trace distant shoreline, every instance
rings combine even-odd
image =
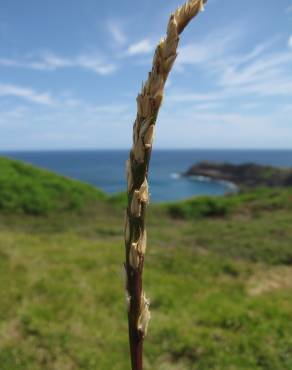
[[[257,163],[245,163],[236,165],[228,162],[218,162],[202,161],[189,168],[183,175],[188,178],[195,178],[200,180],[209,179],[222,183],[231,184],[238,188],[247,187],[266,186],[270,187],[283,186],[292,186],[292,167],[286,168],[255,164]]]
[[[210,177],[206,176],[194,175],[189,175],[191,176],[187,176],[187,178],[197,180],[195,181],[208,182],[215,182],[221,184],[225,186],[231,190],[231,193],[235,193],[239,191],[240,190],[239,186],[232,182],[221,179],[214,179]]]

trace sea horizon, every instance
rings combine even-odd
[[[0,150],[0,154],[10,153],[29,152],[81,152],[104,151],[130,151],[131,147],[126,148],[48,148],[42,149],[44,148],[36,149],[35,148],[29,149],[8,149]],[[153,152],[158,151],[251,151],[255,152],[257,151],[262,152],[269,151],[269,152],[273,151],[278,152],[292,152],[292,148],[173,148],[153,148]]]
[[[216,196],[225,194],[235,190],[230,185],[216,181],[208,181],[208,179],[200,179],[188,178],[180,176],[196,163],[203,161],[230,162],[235,164],[254,163],[285,167],[292,167],[292,150],[282,150],[218,149],[158,149],[153,150],[150,164],[149,179],[152,200],[156,202],[179,200],[201,195]],[[126,187],[125,174],[125,163],[129,154],[129,149],[116,149],[52,150],[0,151],[1,154],[10,158],[17,159],[62,175],[94,185],[109,194],[124,192]]]

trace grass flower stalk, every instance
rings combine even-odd
[[[125,218],[125,237],[126,259],[125,265],[126,285],[126,296],[128,311],[129,338],[132,370],[143,370],[143,340],[147,333],[148,324],[150,319],[149,301],[146,297],[142,284],[143,267],[147,241],[145,222],[146,211],[149,201],[148,172],[156,121],[163,98],[164,87],[168,76],[176,59],[179,40],[179,36],[191,20],[203,9],[207,0],[190,0],[174,12],[170,17],[165,38],[161,39],[155,50],[152,69],[148,76],[146,83],[142,84],[142,89],[137,98],[137,114],[133,129],[133,144],[127,164],[127,180],[128,202]]]

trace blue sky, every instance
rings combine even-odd
[[[128,148],[131,143],[131,133],[136,111],[136,96],[150,68],[155,45],[164,34],[169,13],[177,7],[178,0],[119,1],[115,0],[99,1],[94,0],[78,1],[0,0],[0,150],[99,148]],[[179,56],[166,88],[164,103],[158,120],[155,141],[155,148],[292,148],[292,0],[248,0],[244,2],[231,0],[209,0],[206,10],[187,28],[181,38]]]

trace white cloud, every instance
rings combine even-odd
[[[250,106],[244,111],[231,101],[227,101],[225,106],[218,106],[218,110],[214,107],[194,104],[182,105],[172,110],[168,109],[163,109],[157,129],[156,142],[156,146],[169,148],[169,143],[174,147],[204,148],[208,147],[219,148],[291,148],[291,119],[287,112],[283,112],[283,108],[280,104],[277,109],[267,110],[268,109],[253,110],[255,107]]]
[[[93,106],[90,108],[92,112],[99,113],[110,114],[112,115],[125,113],[129,109],[128,105],[124,104],[120,104],[114,103],[116,104],[101,105]]]
[[[144,39],[140,41],[129,46],[127,52],[128,56],[129,55],[147,54],[153,50],[153,46],[149,39]]]
[[[55,54],[51,52],[45,52],[38,57],[34,59],[30,58],[22,58],[21,60],[5,58],[0,58],[0,65],[8,67],[16,67],[34,69],[34,70],[53,71],[58,69],[71,68],[79,68],[91,71],[97,74],[102,75],[107,75],[113,73],[116,69],[116,65],[107,61],[103,58],[97,54],[81,54],[75,57],[71,58],[62,57]]]
[[[82,55],[75,59],[75,66],[78,67],[90,70],[98,74],[103,75],[107,75],[113,73],[117,68],[115,64],[107,62],[102,61],[98,56],[90,55]]]
[[[288,53],[271,53],[263,56],[243,66],[239,65],[229,65],[222,71],[222,75],[219,79],[219,85],[226,89],[230,89],[230,94],[245,95],[253,94],[261,96],[292,96],[292,77],[291,72],[292,54],[287,52]]]
[[[7,58],[0,58],[0,64],[1,66],[10,67],[18,67],[20,66],[18,62],[15,60],[14,60]]]
[[[233,37],[232,35],[225,38],[211,38],[206,39],[201,43],[193,43],[182,46],[179,50],[179,55],[177,61],[177,63],[181,65],[186,64],[195,64],[193,65],[204,63],[211,60],[215,57],[221,57],[224,53],[227,48],[233,43]]]
[[[196,66],[204,69],[208,69],[210,73],[215,72],[225,64],[224,57],[238,45],[238,43],[242,36],[242,30],[239,26],[235,28],[231,27],[222,30],[215,33],[213,32],[202,38],[200,41],[187,44],[180,47],[178,52],[178,56],[175,67],[176,70],[181,71],[187,66]]]
[[[35,103],[45,105],[51,105],[53,102],[51,97],[49,93],[38,93],[34,90],[32,88],[24,87],[19,86],[10,84],[1,84],[0,82],[0,96],[12,96],[24,99],[25,100]]]
[[[1,133],[5,133],[0,136],[0,146],[2,150],[40,149],[81,148],[108,148],[116,145],[117,148],[122,147],[129,147],[130,143],[134,112],[130,110],[135,108],[119,101],[110,101],[104,105],[81,100],[75,102],[69,99],[67,94],[62,97],[60,95],[53,105],[48,106],[44,105],[35,105],[27,104],[26,109],[22,108],[17,109],[14,101],[0,103],[0,119]],[[118,132],[118,139],[114,137],[113,132]]]
[[[292,53],[287,51],[280,52],[276,51],[273,47],[276,42],[283,40],[278,36],[272,37],[267,41],[255,45],[250,51],[243,52],[239,51],[242,43],[242,30],[240,26],[239,29],[225,29],[216,33],[212,33],[203,38],[200,42],[186,45],[181,48],[178,58],[178,71],[185,71],[186,68],[195,70],[198,69],[201,76],[203,72],[211,81],[211,88],[215,93],[208,94],[194,93],[189,92],[187,93],[181,92],[170,96],[171,100],[179,102],[184,101],[206,101],[213,102],[217,100],[229,99],[233,97],[255,97],[284,96],[291,97],[292,93]],[[292,36],[288,43],[292,42]]]
[[[127,38],[124,32],[121,27],[120,23],[112,20],[107,22],[107,28],[111,35],[113,39],[116,43],[117,44],[121,46],[125,45],[126,41],[127,43]]]
[[[291,49],[292,47],[292,35],[291,35],[288,41],[288,45]]]
[[[239,64],[228,65],[225,70],[221,78],[221,84],[225,86],[246,85],[255,82],[261,82],[269,78],[274,77],[280,73],[279,67],[284,64],[292,60],[292,55],[286,54],[273,54],[257,59],[249,64],[244,65],[243,67]]]
[[[219,93],[202,93],[182,92],[175,92],[168,95],[167,100],[169,101],[178,103],[187,102],[191,103],[191,102],[195,103],[200,102],[208,102],[216,100],[218,100],[219,96]]]
[[[184,71],[185,67],[190,66],[198,67],[210,74],[218,75],[229,66],[237,66],[245,64],[255,59],[271,48],[271,46],[280,38],[277,36],[273,37],[266,41],[255,46],[252,50],[245,53],[238,53],[237,51],[240,47],[243,36],[243,26],[234,26],[220,30],[214,33],[207,34],[201,41],[184,45],[179,49],[179,53],[175,67],[179,71]]]
[[[2,122],[6,122],[12,119],[22,119],[24,116],[28,111],[28,107],[21,105],[18,106],[10,107],[7,109],[0,107],[0,112],[1,120]]]
[[[161,131],[170,132],[167,137],[168,142],[177,143],[176,147],[180,147],[178,140],[185,146],[194,147],[206,147],[207,143],[214,147],[256,147],[260,148],[269,147],[273,148],[292,147],[285,135],[291,136],[291,120],[289,115],[291,108],[290,100],[292,96],[292,53],[286,49],[280,52],[278,47],[274,49],[274,44],[278,41],[282,43],[283,38],[275,37],[256,45],[248,51],[242,52],[240,38],[216,37],[216,35],[209,35],[197,44],[190,44],[182,48],[181,63],[183,72],[188,67],[188,77],[191,71],[200,74],[200,78],[211,77],[203,90],[186,91],[170,89],[166,102],[166,109],[162,111],[161,120]],[[157,144],[162,147],[168,145],[163,140],[161,132]],[[184,130],[176,123],[183,121]],[[199,132],[199,137],[194,133]]]
[[[286,104],[288,105],[284,105],[283,108],[283,112],[286,113],[292,113],[292,104]]]

